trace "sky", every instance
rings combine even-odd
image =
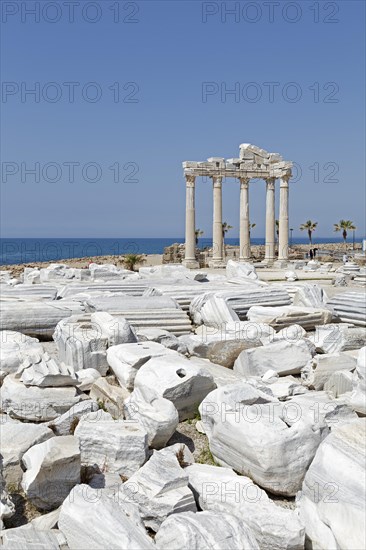
[[[205,160],[210,156],[238,157],[240,143],[252,143],[294,162],[294,176],[290,183],[290,223],[294,236],[307,236],[299,231],[299,225],[309,219],[318,222],[317,237],[334,236],[332,225],[342,219],[350,219],[357,225],[356,238],[365,235],[365,48],[364,37],[365,3],[361,1],[245,1],[241,2],[161,1],[1,1],[2,12],[1,179],[1,237],[183,237],[185,221],[185,184],[181,163],[186,160]],[[204,231],[204,238],[212,235],[212,182],[196,179],[196,226]],[[239,229],[239,182],[232,179],[223,182],[223,219],[234,227],[228,236],[237,237]],[[256,224],[252,237],[265,236],[265,181],[253,180],[250,184],[250,219]]]

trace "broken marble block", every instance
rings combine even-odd
[[[360,349],[358,354],[356,370],[353,377],[353,389],[352,393],[350,397],[350,407],[358,413],[362,415],[366,415],[366,346]]]
[[[223,297],[217,296],[211,292],[208,292],[197,296],[191,301],[189,310],[191,317],[195,325],[205,324],[207,326],[219,327],[228,322],[235,321],[239,321],[239,318],[232,308]]]
[[[17,331],[32,337],[40,338],[42,340],[51,340],[56,326],[61,320],[76,314],[81,314],[84,310],[84,306],[78,302],[69,300],[37,301],[26,301],[26,308],[23,302],[16,299],[2,302],[2,308],[0,314],[0,329],[3,330]]]
[[[117,346],[113,346],[107,350],[107,359],[108,363],[122,387],[128,390],[132,390],[134,386],[134,381],[138,371],[147,361],[153,357],[158,357],[167,355],[174,356],[178,353],[167,348],[163,345],[155,342],[148,341],[128,344],[121,344]]]
[[[64,538],[57,529],[38,530],[32,525],[27,524],[19,527],[5,530],[1,533],[3,545],[0,547],[4,550],[26,550],[30,549],[39,550],[60,550],[63,546]]]
[[[80,469],[81,465],[78,439],[73,436],[58,436],[41,443],[33,446],[24,454],[22,460],[26,470],[23,476],[22,483],[22,487],[27,496],[37,508],[45,510],[51,510],[59,506],[69,494],[71,489],[80,482]]]
[[[93,368],[87,368],[74,372],[77,379],[77,386],[80,391],[89,391],[93,385],[101,376],[100,372]]]
[[[128,277],[134,276],[134,273],[129,270],[123,268],[119,268],[112,264],[99,264],[91,263],[89,266],[90,273],[91,275],[91,279],[96,281],[105,280],[122,280]]]
[[[76,404],[72,407],[65,413],[61,415],[48,424],[54,434],[59,435],[57,436],[73,435],[80,418],[88,413],[97,411],[99,408],[98,404],[94,400],[88,399]]]
[[[351,422],[333,427],[331,434],[322,442],[306,474],[297,503],[301,520],[305,526],[307,536],[311,543],[313,548],[341,548],[345,550],[351,550],[364,547],[366,533],[365,524],[366,511],[364,495],[366,490],[365,475],[365,459],[366,419],[358,419]]]
[[[299,374],[304,367],[311,361],[312,355],[305,340],[300,340],[294,343],[290,343],[285,340],[279,340],[279,341],[260,347],[242,351],[234,363],[234,372],[247,378],[252,377],[261,377],[269,370],[273,370],[280,376],[292,374]]]
[[[78,381],[75,375],[73,368],[63,363],[57,363],[55,359],[51,358],[47,353],[46,353],[36,358],[31,359],[29,358],[25,359],[16,372],[15,377],[19,379],[27,386],[50,387],[55,387],[74,386],[78,385]]]
[[[228,513],[220,513],[208,511],[194,513],[192,512],[185,512],[169,516],[162,524],[155,538],[156,547],[161,550],[190,550],[196,548],[203,548],[209,550],[216,550],[219,548],[225,548],[225,550],[261,550],[250,528],[243,522],[234,516]]]
[[[333,316],[331,311],[323,308],[319,308],[292,306],[269,307],[259,306],[254,306],[249,309],[247,316],[249,320],[255,323],[266,323],[275,328],[280,329],[290,325],[297,324],[301,326],[306,330],[312,330],[317,325],[324,325],[331,322]]]
[[[293,305],[303,307],[301,306],[316,308],[326,308],[327,296],[324,290],[317,284],[303,283],[298,288],[295,294],[293,301]]]
[[[106,378],[101,377],[92,385],[90,392],[90,398],[100,403],[103,408],[112,415],[115,419],[123,417],[124,403],[130,394],[127,390],[116,383],[114,384],[110,383]]]
[[[254,266],[247,262],[237,262],[233,260],[228,260],[226,267],[226,275],[228,279],[234,278],[247,279],[254,281],[258,281],[258,275]]]
[[[124,550],[128,549],[145,550],[153,549],[155,547],[153,542],[146,532],[140,518],[135,504],[123,503],[118,503],[103,491],[89,487],[88,485],[83,484],[75,487],[70,493],[70,497],[65,500],[61,508],[58,524],[60,530],[66,537],[68,548],[72,550],[90,549],[95,550],[104,550],[108,548],[115,550]]]
[[[189,477],[189,486],[195,495],[198,506],[203,510],[209,510],[221,514],[229,513],[236,517],[251,529],[260,549],[282,550],[285,548],[289,550],[301,550],[304,546],[305,530],[296,512],[290,509],[277,506],[259,486],[254,484],[250,478],[236,474],[232,469],[202,464],[192,464],[185,469]]]
[[[136,388],[125,402],[124,408],[126,419],[137,422],[148,433],[148,446],[157,449],[163,448],[169,440],[177,428],[179,421],[179,416],[177,410],[172,402],[156,394],[155,390],[145,387],[143,388]]]
[[[315,334],[310,338],[316,347],[316,350],[321,353],[335,353],[350,350],[359,349],[366,345],[366,332],[364,328],[350,326],[345,323],[335,323],[315,327]]]
[[[39,340],[25,335],[20,332],[5,330],[0,332],[0,377],[10,373],[15,373],[19,366],[27,357],[32,358],[36,358],[44,353],[43,347]]]
[[[152,389],[160,396],[171,401],[177,409],[179,416],[179,422],[195,416],[199,405],[207,394],[211,392],[216,386],[212,376],[202,365],[202,361],[193,359],[190,360],[178,354],[173,354],[160,357],[155,357],[151,359],[140,368],[135,379],[135,387],[144,391],[145,388]]]
[[[60,359],[66,363],[73,366],[75,370],[80,370],[86,368],[94,368],[104,376],[107,372],[109,367],[106,355],[108,347],[119,344],[136,342],[137,340],[134,330],[125,318],[117,316],[113,317],[108,313],[102,312],[91,313],[80,316],[73,316],[60,322],[57,326],[53,337],[57,344]]]
[[[335,399],[336,398],[345,393],[353,391],[353,379],[354,375],[350,372],[346,370],[339,370],[330,375],[330,376],[324,384],[324,391],[331,392]],[[351,407],[354,408],[352,405],[351,403]]]
[[[16,421],[2,423],[0,431],[1,439],[2,470],[6,484],[13,484],[17,486],[20,482],[22,478],[23,472],[21,468],[21,461],[23,456],[30,448],[55,436],[53,431],[44,424],[34,424],[29,422],[26,424]]]
[[[297,324],[293,324],[295,325],[290,325],[278,331],[274,336],[274,341],[281,340],[286,340],[287,342],[294,343],[305,338],[307,333],[304,328]]]
[[[224,466],[230,466],[236,471],[251,478],[260,486],[275,494],[294,496],[300,487],[306,471],[313,458],[325,431],[302,415],[293,413],[292,407],[248,384],[244,383],[219,388],[210,393],[201,404],[199,408],[204,429],[209,441],[210,451],[217,462]],[[294,412],[298,413],[298,406]]]
[[[365,292],[346,292],[338,294],[329,300],[328,303],[335,311],[341,321],[351,323],[362,327],[366,327],[366,307]]]
[[[356,367],[357,362],[355,358],[345,353],[340,353],[322,354],[318,354],[302,369],[301,376],[304,385],[311,389],[322,390],[324,386],[331,376],[338,371],[353,371]]]
[[[166,348],[174,350],[180,353],[185,354],[187,350],[186,347],[182,341],[183,336],[179,338],[169,331],[158,328],[152,327],[147,328],[141,328],[136,331],[136,335],[139,342],[143,342],[148,341],[156,342],[165,346]]]
[[[80,393],[74,386],[60,387],[51,387],[25,386],[22,382],[13,375],[8,375],[4,380],[2,387],[0,389],[1,407],[6,413],[15,418],[32,422],[36,422],[49,421],[68,411],[72,406],[86,398],[86,394]]]
[[[117,472],[124,476],[129,477],[141,467],[146,460],[148,448],[146,431],[135,423],[130,421],[103,419],[98,411],[82,416],[74,432],[80,443],[81,459],[81,465],[97,467],[102,472],[106,470],[112,473]]]
[[[118,494],[118,502],[129,502],[138,504],[140,515],[145,525],[156,532],[168,515],[189,511],[196,511],[196,505],[192,492],[188,487],[188,476],[185,470],[180,466],[177,456],[167,448],[160,451],[154,451],[149,461],[132,476],[128,481],[121,485]]]

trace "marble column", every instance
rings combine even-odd
[[[265,240],[265,262],[270,263],[274,262],[275,256],[275,178],[270,178],[266,180],[266,217]]]
[[[250,247],[250,242],[249,199],[249,179],[240,178],[240,241],[239,260],[242,261],[249,260],[251,256]]]
[[[285,176],[280,179],[280,198],[279,221],[279,249],[278,260],[288,260],[288,249],[289,219],[289,176]]]
[[[185,175],[186,183],[186,217],[185,240],[185,259],[182,264],[189,268],[198,268],[199,265],[195,257],[195,176],[189,175]]]
[[[213,255],[212,260],[217,263],[219,262],[223,262],[223,247],[222,224],[222,176],[212,176],[213,184]]]

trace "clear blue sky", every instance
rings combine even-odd
[[[342,218],[354,220],[358,228],[356,236],[364,235],[365,181],[365,111],[364,102],[365,68],[364,39],[365,5],[364,1],[313,2],[237,2],[159,1],[118,2],[106,0],[67,5],[63,2],[2,2],[2,134],[1,229],[3,237],[174,237],[184,236],[185,188],[181,164],[185,160],[205,160],[208,156],[237,157],[239,143],[250,142],[298,163],[302,175],[291,184],[290,225],[298,236],[298,226],[309,218],[319,222],[317,236],[333,236],[333,223]],[[197,224],[209,237],[212,233],[212,183],[198,180],[196,195]],[[224,219],[235,227],[230,236],[239,234],[239,183],[231,179],[224,183]],[[264,236],[265,182],[251,182],[251,221],[257,224],[253,237]],[[39,162],[40,182],[24,171]],[[101,167],[100,182],[89,182],[97,173],[90,162]],[[25,10],[39,4],[39,21]],[[40,96],[24,95],[25,90],[39,86]],[[212,95],[202,95],[204,82],[211,82]],[[75,182],[70,181],[70,162],[75,162]],[[113,182],[117,162],[120,166],[120,182]],[[237,6],[236,15],[225,14],[224,10]],[[240,97],[224,92],[236,87]],[[268,82],[275,82],[272,98]],[[117,86],[119,82],[120,101],[116,101]],[[102,93],[100,100],[93,102],[96,93]],[[74,102],[69,100],[74,86]],[[69,11],[74,8],[74,23]]]

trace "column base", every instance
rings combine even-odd
[[[190,269],[199,269],[200,267],[199,262],[193,259],[186,259],[182,261],[182,265],[187,268]]]
[[[225,261],[222,259],[212,259],[208,262],[208,266],[211,268],[226,268],[226,261]]]
[[[275,261],[273,265],[278,268],[287,268],[289,261],[286,259],[279,259]]]
[[[270,266],[274,266],[273,265],[275,261],[275,258],[264,258],[261,263],[264,265]]]

